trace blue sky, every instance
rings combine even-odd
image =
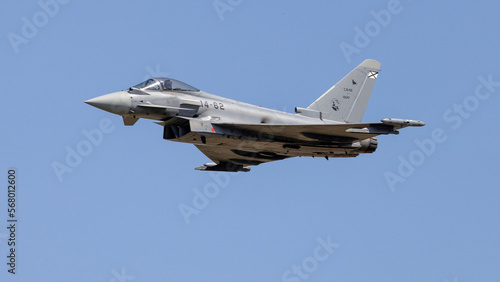
[[[0,114],[2,183],[0,195],[0,281],[498,281],[500,277],[500,220],[497,141],[500,136],[496,119],[500,89],[498,4],[487,0],[460,4],[454,1],[255,1],[239,0],[195,1],[121,1],[93,2],[48,0],[21,2],[8,0],[0,11],[1,93],[4,107]],[[132,127],[123,126],[121,118],[84,104],[84,100],[127,88],[151,76],[170,76],[214,94],[291,113],[296,106],[306,107],[367,57],[383,64],[363,121],[376,122],[385,117],[419,119],[427,123],[426,127],[404,129],[399,136],[380,136],[377,152],[352,159],[330,159],[297,158],[255,166],[250,173],[205,173],[193,169],[209,160],[193,146],[162,140],[162,128],[148,120],[141,120]],[[7,170],[15,167],[17,179],[16,275],[7,272]],[[71,169],[58,177],[53,163],[65,164]],[[187,205],[197,212],[185,217],[180,210]]]

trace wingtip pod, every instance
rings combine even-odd
[[[367,59],[361,63],[360,66],[361,66],[373,69],[378,69],[376,70],[380,71],[381,63],[375,60],[371,59]]]
[[[385,118],[381,120],[382,123],[387,124],[395,125],[408,126],[414,126],[418,127],[425,126],[425,122],[424,122],[417,120],[399,119],[387,118]]]

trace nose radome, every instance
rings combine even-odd
[[[85,103],[100,109],[106,111],[119,115],[127,114],[129,111],[131,106],[131,102],[130,95],[124,91],[120,91],[122,92],[117,92],[101,96],[87,100]]]

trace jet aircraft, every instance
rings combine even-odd
[[[156,120],[163,128],[163,139],[193,144],[212,161],[194,169],[212,171],[248,172],[252,166],[293,157],[313,157],[336,158],[355,157],[361,154],[374,152],[378,146],[377,135],[398,134],[399,129],[411,126],[425,126],[424,122],[416,120],[388,118],[383,118],[379,123],[361,123],[364,113],[381,65],[378,61],[367,59],[306,108],[296,107],[294,114],[261,107],[210,94],[180,81],[171,78],[159,77],[149,79],[124,91],[115,92],[87,100],[85,103],[114,114],[121,115],[125,125],[132,126],[141,118]]]

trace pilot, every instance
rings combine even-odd
[[[162,88],[164,89],[161,89],[165,91],[168,90],[172,90],[172,81],[169,79],[167,79],[163,81],[162,84]]]

